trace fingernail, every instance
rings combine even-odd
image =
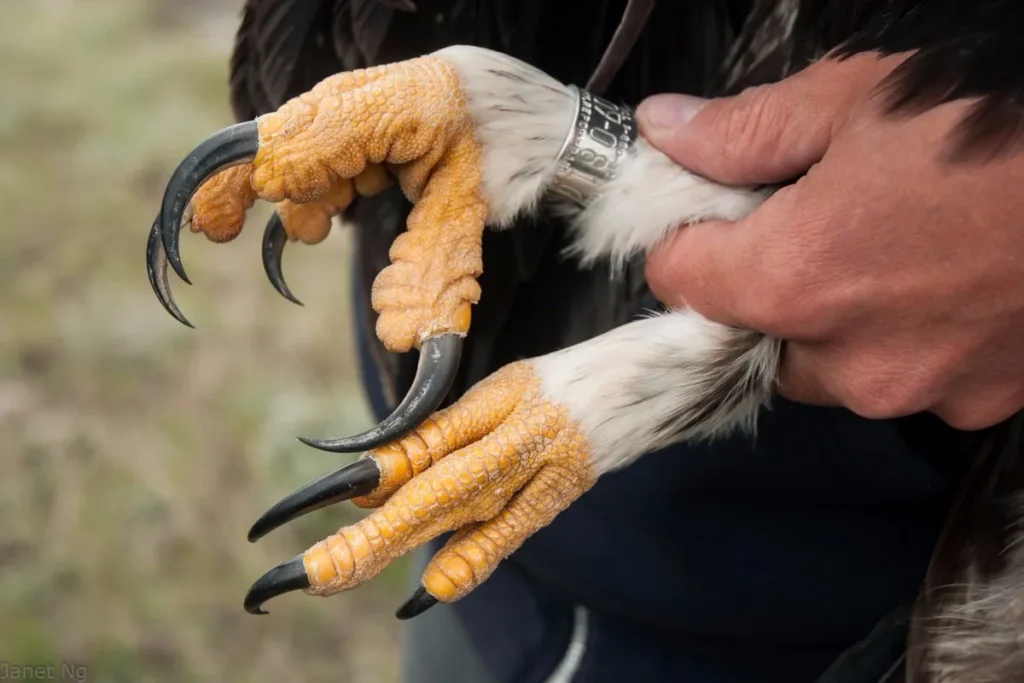
[[[662,94],[652,96],[643,101],[638,110],[638,115],[654,128],[670,129],[684,125],[694,117],[707,101],[702,98],[687,95],[675,94]]]

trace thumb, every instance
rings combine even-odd
[[[896,66],[892,58],[879,59],[876,55],[859,55],[842,61],[822,60],[778,83],[751,88],[735,96],[709,100],[674,94],[655,95],[642,102],[637,111],[640,133],[653,145],[677,163],[694,172],[724,184],[741,185],[776,183],[797,177],[822,158],[830,142],[833,130],[851,108]]]

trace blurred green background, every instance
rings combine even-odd
[[[341,229],[317,247],[293,247],[284,258],[290,285],[307,306],[298,308],[276,295],[262,273],[258,243],[270,207],[257,207],[240,239],[222,246],[185,232],[182,249],[193,288],[171,277],[179,303],[198,329],[189,330],[168,317],[152,294],[144,268],[145,241],[165,183],[176,163],[205,135],[232,122],[227,100],[228,59],[242,0],[2,0],[0,4],[0,567],[0,662],[19,665],[75,662],[88,667],[88,681],[380,682],[396,680],[401,642],[393,611],[403,601],[406,575],[400,564],[360,589],[325,600],[292,594],[269,603],[270,616],[257,618],[242,611],[242,597],[254,578],[362,514],[350,505],[321,512],[281,529],[254,546],[244,539],[249,526],[268,506],[297,487],[353,458],[314,451],[296,442],[297,435],[343,435],[371,424],[357,376],[348,299],[349,235]]]

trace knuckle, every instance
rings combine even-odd
[[[906,416],[926,410],[930,404],[929,397],[931,393],[927,386],[920,383],[907,381],[897,373],[878,371],[865,371],[862,366],[858,366],[858,371],[849,378],[845,384],[843,396],[845,406],[854,413],[868,419],[889,419]]]
[[[777,87],[770,85],[763,85],[749,88],[738,95],[731,106],[726,109],[720,122],[724,140],[722,152],[726,162],[731,163],[743,162],[752,156],[760,158],[773,155],[778,147],[778,140],[784,124]]]
[[[984,429],[1002,421],[1001,419],[994,419],[986,412],[980,412],[968,406],[959,406],[951,410],[939,412],[939,417],[950,426],[961,431],[976,431]]]
[[[988,428],[1005,421],[1024,408],[1024,397],[1008,395],[989,396],[989,397],[967,393],[958,395],[955,399],[940,404],[934,411],[942,420],[955,429],[963,431],[976,431]]]

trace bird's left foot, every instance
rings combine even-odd
[[[267,271],[278,290],[283,289],[279,268],[280,250],[288,237],[313,244],[326,238],[332,217],[344,210],[357,195],[374,195],[392,183],[392,174],[415,205],[408,219],[408,230],[396,239],[390,252],[392,263],[377,276],[372,295],[379,339],[393,352],[406,352],[434,336],[468,333],[471,305],[480,298],[477,278],[482,270],[482,236],[488,207],[482,191],[481,149],[455,67],[439,57],[428,57],[331,76],[273,112],[220,131],[196,147],[176,169],[169,183],[147,247],[147,267],[158,298],[176,318],[187,323],[173,302],[166,277],[168,264],[187,282],[179,251],[179,232],[186,226],[216,242],[230,241],[241,231],[247,209],[259,198],[277,204],[279,221],[271,223],[263,247],[273,266]]]
[[[262,602],[293,589],[324,597],[352,588],[373,577],[396,558],[446,532],[457,532],[429,563],[423,575],[421,588],[398,612],[399,619],[413,617],[438,602],[450,602],[463,597],[485,580],[501,561],[593,485],[598,475],[586,435],[566,408],[547,398],[533,363],[524,361],[507,366],[479,383],[454,405],[437,413],[407,436],[367,453],[362,459],[313,483],[278,503],[254,524],[248,536],[252,542],[291,519],[346,499],[375,511],[264,575],[251,587],[244,604],[248,612],[261,613]]]
[[[472,305],[479,300],[483,233],[489,206],[483,190],[483,154],[457,68],[451,60],[429,55],[414,60],[335,75],[259,119],[224,129],[197,146],[174,171],[147,245],[147,268],[152,286],[162,304],[180,321],[188,324],[172,299],[167,274],[169,265],[187,282],[179,251],[179,234],[186,226],[216,242],[228,242],[241,231],[246,211],[258,198],[276,203],[277,212],[264,233],[264,265],[275,287],[294,301],[281,276],[280,255],[289,238],[313,244],[327,237],[332,217],[342,212],[356,196],[371,196],[396,181],[413,204],[406,230],[394,240],[389,253],[392,263],[377,275],[371,293],[378,337],[392,353],[420,350],[420,367],[407,395],[392,415],[368,432],[343,439],[306,442],[331,451],[358,452],[395,440],[426,419],[443,401],[458,370],[462,340],[469,332]]]

